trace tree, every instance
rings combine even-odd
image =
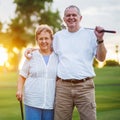
[[[0,33],[2,29],[2,23],[0,21]]]
[[[51,7],[53,0],[14,0],[14,2],[17,6],[16,11],[16,18],[12,19],[12,21],[10,25],[9,26],[10,29],[8,30],[12,33],[11,34],[13,41],[12,41],[16,47],[20,48],[20,46],[23,47],[27,44],[31,42],[33,44],[34,35],[35,27],[39,24],[47,24],[51,26],[55,32],[61,28],[61,21],[62,21],[59,15],[59,11],[57,10],[56,12],[52,12]],[[15,43],[16,39],[18,41],[19,39],[19,45],[16,41]]]
[[[119,63],[117,61],[113,60],[107,60],[105,64],[105,66],[119,66]]]
[[[37,25],[42,24],[47,24],[51,26],[55,32],[61,28],[61,23],[62,21],[59,15],[59,11],[57,9],[54,13],[51,8],[51,7],[53,0],[14,0],[14,3],[17,5],[16,10],[16,14],[15,18],[11,19],[11,23],[9,25],[9,29],[8,27],[7,33],[5,33],[7,36],[7,40],[6,38],[4,42],[3,43],[6,48],[7,47],[10,54],[13,54],[13,56],[12,58],[8,57],[12,60],[9,60],[12,65],[14,64],[16,68],[16,66],[15,62],[18,63],[17,60],[20,60],[16,58],[18,54],[18,58],[20,55],[20,51],[21,53],[22,48],[26,47],[29,43],[35,44],[34,32]],[[19,49],[19,53],[18,53],[16,54],[13,50],[13,48],[15,48]],[[6,40],[7,42],[7,44],[4,44],[5,42]]]
[[[117,45],[115,46],[116,50],[115,50],[117,57],[117,61],[119,64],[119,45]]]
[[[93,66],[97,68],[99,64],[98,60],[95,58],[94,57]]]

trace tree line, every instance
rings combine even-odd
[[[11,23],[8,24],[8,29],[7,27],[6,32],[2,32],[3,26],[3,24],[0,20],[0,45],[1,43],[3,47],[7,49],[8,55],[8,61],[11,66],[13,67],[10,67],[14,70],[18,69],[17,67],[19,63],[19,61],[21,54],[22,49],[26,47],[29,44],[35,45],[35,38],[34,36],[35,32],[34,32],[37,25],[42,24],[47,24],[52,27],[53,31],[55,32],[61,29],[61,25],[62,21],[58,10],[54,11],[52,11],[52,6],[53,0],[14,0],[14,4],[16,4],[15,18],[11,19]],[[17,50],[17,52],[15,51],[14,50],[15,47]]]
[[[20,61],[21,56],[21,52],[23,48],[27,47],[28,43],[29,44],[35,45],[35,36],[34,38],[35,31],[34,33],[36,26],[38,26],[40,24],[47,24],[52,27],[53,31],[55,32],[61,29],[62,20],[61,19],[60,14],[58,10],[54,11],[52,11],[52,6],[53,0],[14,0],[14,4],[16,4],[16,6],[15,17],[9,21],[11,21],[12,22],[8,24],[8,29],[7,27],[6,32],[2,32],[3,26],[3,24],[0,20],[0,45],[1,43],[3,47],[7,49],[8,55],[8,62],[11,67],[11,70],[16,70],[18,69],[18,65]],[[115,61],[113,61],[109,60],[111,61],[106,61],[105,66],[119,66],[119,63]],[[97,62],[99,61],[94,60],[94,67],[97,67],[99,63]],[[118,53],[118,52],[119,51],[115,52]]]

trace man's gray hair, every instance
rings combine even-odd
[[[64,13],[64,16],[66,11],[66,10],[71,8],[75,8],[80,16],[81,14],[80,10],[77,6],[73,5],[68,6],[65,10]]]

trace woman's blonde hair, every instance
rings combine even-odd
[[[38,26],[35,31],[35,39],[37,40],[39,34],[43,31],[48,32],[50,35],[52,40],[53,38],[53,31],[50,26],[49,26],[46,24],[42,24]]]

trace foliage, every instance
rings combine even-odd
[[[52,4],[53,0],[14,0],[14,2],[16,5],[16,15],[11,21],[8,26],[9,26],[6,32],[7,33],[0,33],[0,43],[8,50],[9,54],[9,64],[15,67],[18,66],[19,58],[20,58],[21,50],[29,44],[31,44],[35,45],[34,33],[36,26],[38,26],[40,24],[47,24],[52,27],[52,28],[54,31],[55,32],[61,29],[61,23],[62,21],[59,14],[59,11],[57,10],[53,12],[51,6],[52,8]],[[17,54],[12,50],[15,48],[16,48],[20,51]],[[0,31],[2,28],[2,24],[0,24]],[[11,56],[12,53],[12,58]]]
[[[93,65],[94,67],[98,67],[99,62],[98,62],[96,58],[94,58]]]
[[[2,23],[0,21],[0,33],[2,29]]]
[[[117,61],[113,60],[107,60],[105,64],[105,66],[119,66],[119,63]]]
[[[10,48],[17,47],[18,49],[22,49],[23,47],[27,47],[26,46],[30,41],[31,39],[32,41],[33,37],[32,35],[27,33],[24,28],[25,24],[22,22],[20,22],[20,18],[16,17],[18,18],[14,18],[12,21],[12,24],[9,25],[10,29],[9,30],[9,34],[11,37],[11,43],[10,41],[11,45],[10,47],[12,47]]]
[[[14,18],[9,26],[9,30],[11,34],[12,38],[13,45],[17,46],[17,48],[24,47],[29,43],[35,44],[34,35],[35,28],[40,24],[47,24],[51,26],[55,32],[60,29],[61,19],[58,11],[54,12],[51,9],[51,7],[53,0],[34,0],[14,0],[14,2],[17,6],[16,11],[16,17]],[[19,43],[17,42],[18,40],[19,42]]]

